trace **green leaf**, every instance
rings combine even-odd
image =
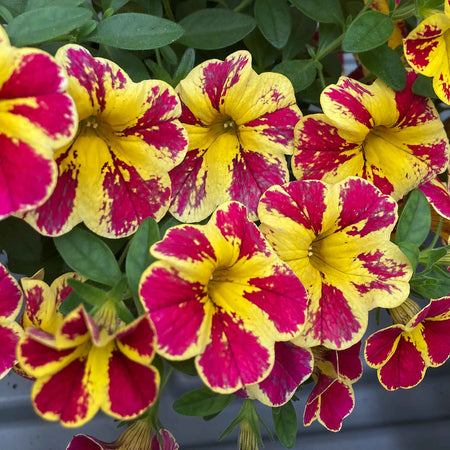
[[[180,25],[184,28],[185,32],[179,42],[186,46],[192,47],[197,49],[210,50],[223,48],[231,45],[239,41],[249,34],[256,27],[256,21],[250,16],[219,8],[214,9],[205,9],[197,11],[185,17],[180,21]]]
[[[82,26],[86,22],[91,19],[91,13],[87,9],[71,7],[56,6],[54,7],[46,7],[26,12],[14,18],[8,25],[8,35],[10,36],[12,44],[16,46],[24,46],[44,42],[48,40],[56,38]]]
[[[119,10],[122,7],[129,3],[129,0],[110,0],[108,3],[107,1],[103,7],[103,10],[109,9],[110,8],[114,10],[115,12]]]
[[[287,44],[283,47],[282,56],[283,60],[289,60],[295,58],[300,51],[304,51],[306,45],[312,38],[317,28],[317,22],[311,19],[298,11],[297,9],[291,8],[291,20],[292,24],[291,31]]]
[[[272,408],[272,414],[275,430],[278,436],[280,441],[285,447],[290,448],[294,446],[296,440],[297,428],[297,417],[295,409],[291,401],[290,401],[280,407],[276,408]]]
[[[282,74],[289,78],[294,88],[295,92],[298,92],[305,89],[312,84],[316,76],[316,68],[312,60],[292,60],[288,61],[283,61],[279,64],[274,67],[273,70],[274,71]]]
[[[267,67],[272,66],[278,57],[278,50],[273,47],[262,35],[259,28],[255,28],[249,35],[244,38],[244,43],[246,47],[252,55],[254,69],[259,73],[263,72]]]
[[[435,299],[447,296],[450,292],[450,274],[447,270],[437,266],[432,266],[434,267],[418,274],[414,274],[410,282],[411,287],[426,298],[431,298]]]
[[[95,42],[106,45],[123,49],[132,50],[142,50],[159,48],[168,45],[181,37],[184,31],[181,26],[169,20],[162,18],[146,14],[134,13],[122,13],[110,17],[99,23],[95,32],[91,35],[90,39]]]
[[[67,282],[72,288],[84,301],[93,306],[101,307],[105,303],[109,300],[109,296],[104,290],[94,286],[86,282],[82,282],[76,279],[69,279]]]
[[[107,58],[112,60],[122,68],[124,69],[134,82],[138,82],[149,79],[149,73],[144,63],[134,54],[129,51],[120,49],[113,47],[107,46],[103,46],[103,50],[105,53]]]
[[[416,15],[422,18],[424,18],[438,11],[443,11],[444,7],[444,0],[415,0],[416,11]]]
[[[160,51],[163,58],[168,64],[173,65],[177,65],[178,61],[177,56],[173,49],[169,46],[165,46],[160,48]]]
[[[177,413],[190,416],[206,416],[217,413],[223,410],[235,397],[231,394],[226,395],[215,393],[206,387],[202,387],[193,391],[189,392],[178,399],[173,403],[173,408]]]
[[[194,66],[195,62],[195,50],[192,48],[187,48],[181,57],[180,62],[174,74],[173,81],[174,85],[176,85],[187,76]]]
[[[135,298],[138,298],[139,281],[144,270],[155,260],[149,251],[151,245],[160,239],[158,226],[155,220],[151,218],[147,218],[142,222],[131,241],[126,260],[126,273],[128,281],[128,284]]]
[[[415,15],[415,7],[414,0],[402,0],[392,12],[390,17],[394,20],[402,20],[407,19]]]
[[[397,244],[400,249],[408,258],[414,270],[415,270],[419,262],[419,259],[420,251],[417,245],[413,243],[409,242],[400,242]]]
[[[431,214],[428,202],[423,192],[418,189],[415,189],[410,193],[407,201],[403,209],[398,222],[395,238],[395,242],[397,243],[405,241],[413,243],[419,246],[424,242],[429,233],[431,224]]]
[[[436,99],[438,98],[434,91],[433,84],[433,79],[420,74],[418,74],[417,77],[412,86],[412,92],[419,95],[430,98]]]
[[[354,20],[347,29],[342,45],[343,51],[357,53],[368,51],[378,47],[387,42],[394,30],[394,24],[392,20],[388,15],[375,11],[366,11]]]
[[[447,255],[447,251],[450,246],[445,246],[447,247],[439,247],[437,248],[427,249],[421,252],[419,260],[423,263],[426,264],[426,267],[429,268],[432,266],[442,258]]]
[[[341,24],[344,22],[344,18],[339,0],[290,0],[291,3],[304,14],[312,19],[322,23],[337,23]]]
[[[150,59],[147,59],[144,61],[146,65],[151,71],[154,77],[155,78],[164,81],[173,86],[174,84],[172,78],[165,68],[161,66],[154,61]]]
[[[2,0],[1,2],[3,6],[4,6],[11,12],[13,16],[16,16],[21,14],[25,11],[27,4],[27,0]]]
[[[26,5],[25,11],[33,10],[38,8],[58,6],[73,7],[81,6],[84,2],[84,0],[28,0]]]
[[[258,27],[265,38],[276,48],[281,49],[286,45],[291,31],[291,22],[290,9],[285,0],[279,0],[275,2],[272,0],[256,0],[254,7],[254,14]]]
[[[0,5],[0,15],[3,20],[7,23],[8,23],[13,20],[13,16],[11,12],[4,6],[1,3]]]
[[[362,64],[375,75],[396,91],[400,91],[404,89],[406,85],[406,70],[402,61],[398,53],[385,44],[384,45],[369,51],[359,53],[358,56]]]
[[[66,263],[75,271],[89,279],[109,286],[114,286],[122,274],[113,253],[106,244],[92,233],[75,227],[71,232],[59,237],[53,239],[56,247]]]
[[[194,359],[195,358],[191,358],[187,360],[179,361],[167,360],[168,363],[177,370],[181,372],[190,376],[196,376],[198,375],[195,364]]]
[[[65,315],[69,314],[72,310],[76,309],[79,305],[84,304],[83,296],[82,298],[78,293],[73,290],[72,290],[63,301],[60,305],[59,308],[59,312],[64,315]]]

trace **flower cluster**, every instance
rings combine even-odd
[[[294,445],[286,427],[277,426],[276,413],[297,422],[293,402],[303,396],[302,387],[313,382],[304,400],[303,425],[308,426],[316,420],[330,431],[339,431],[356,404],[353,384],[362,377],[361,347],[368,366],[377,370],[380,384],[388,390],[414,387],[424,379],[426,369],[442,365],[450,357],[450,263],[449,254],[450,212],[449,178],[450,144],[439,111],[446,107],[419,91],[426,75],[440,100],[450,106],[449,50],[450,0],[446,0],[444,11],[427,16],[412,30],[399,3],[379,0],[367,4],[334,43],[355,53],[362,66],[348,77],[338,73],[326,87],[320,60],[328,47],[320,42],[311,64],[288,59],[290,42],[278,43],[284,59],[270,72],[264,70],[272,56],[240,49],[221,59],[201,60],[187,49],[174,73],[165,77],[162,59],[179,58],[167,44],[154,52],[158,63],[146,58],[148,68],[156,64],[164,81],[131,75],[104,54],[114,54],[113,37],[103,41],[114,1],[92,38],[101,47],[66,44],[57,49],[54,58],[39,48],[13,48],[4,29],[0,27],[0,104],[4,109],[0,125],[0,219],[14,228],[27,226],[39,253],[37,272],[17,267],[8,248],[9,265],[0,264],[0,378],[11,369],[34,383],[30,393],[33,406],[39,416],[67,427],[80,427],[101,411],[114,418],[130,422],[116,441],[108,443],[86,434],[76,434],[66,448],[176,450],[180,446],[158,418],[159,400],[173,368],[197,375],[204,386],[174,402],[175,411],[212,418],[237,397],[243,405],[232,426],[241,425],[239,445],[242,450],[255,449],[261,440],[255,400],[274,409],[274,426],[283,444]],[[367,49],[352,35],[361,22],[374,20],[393,28],[378,45]],[[387,309],[394,324],[365,337],[371,310]],[[387,71],[377,71],[375,49],[401,66],[402,88]],[[309,68],[323,85],[319,100],[309,101],[304,84]],[[115,60],[143,69],[122,52]],[[46,275],[42,268],[50,251],[55,261]],[[86,23],[69,42],[83,42]],[[13,23],[7,26],[14,43],[21,42]],[[144,51],[133,41],[124,40],[124,48]],[[290,63],[304,71],[288,78]],[[367,75],[369,81],[355,78],[358,71]],[[393,49],[404,48],[404,61]],[[21,273],[20,286],[12,272]]]

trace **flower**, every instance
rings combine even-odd
[[[273,407],[278,407],[286,403],[292,398],[300,384],[302,383],[311,375],[313,367],[313,358],[310,350],[299,347],[289,342],[275,342],[275,362],[272,371],[264,380],[259,383],[247,386],[236,394],[248,398],[257,399],[264,404]]]
[[[197,222],[207,217],[223,202],[233,200],[243,203],[249,210],[250,217],[256,220],[256,207],[261,194],[270,186],[288,181],[288,171],[285,155],[293,152],[293,129],[301,116],[290,81],[281,74],[265,73],[258,75],[252,70],[251,55],[245,51],[237,51],[223,61],[209,60],[196,67],[177,87],[183,110],[181,120],[189,135],[189,150],[183,162],[170,172],[173,188],[173,199],[169,211],[179,220],[185,222]]]
[[[5,376],[16,362],[16,346],[20,336],[22,333],[22,329],[14,320],[21,309],[22,303],[22,293],[17,283],[4,266],[0,263],[0,340],[1,344],[0,359],[0,379]]]
[[[450,104],[450,78],[449,51],[447,47],[447,41],[450,35],[450,0],[445,0],[445,6],[444,13],[440,13],[434,14],[426,18],[415,28],[410,32],[404,41],[404,52],[406,59],[412,68],[417,72],[428,77],[433,77],[433,88],[439,99],[445,103]]]
[[[0,132],[0,219],[34,208],[44,202],[50,195],[55,187],[58,171],[54,158],[54,151],[68,143],[75,135],[77,124],[77,113],[72,100],[67,93],[67,80],[63,71],[49,54],[37,49],[11,47],[4,29],[0,25],[0,64],[2,68],[0,79],[0,104],[2,117]]]
[[[92,319],[81,304],[60,321],[56,311],[58,299],[55,294],[55,288],[42,291],[42,296],[36,295],[36,306],[39,311],[35,317],[43,318],[45,314],[52,315],[59,324],[53,333],[32,327],[27,327],[18,345],[17,354],[21,369],[37,379],[32,389],[32,399],[35,410],[46,420],[59,421],[65,426],[73,427],[82,425],[91,419],[100,408],[106,413],[116,418],[125,419],[135,418],[148,408],[156,399],[159,382],[159,372],[150,365],[154,355],[156,339],[152,324],[145,315],[126,325],[122,324],[116,317],[114,306],[108,303],[104,304]],[[35,293],[43,286],[41,281],[36,286]],[[34,288],[28,283],[28,293],[32,292]],[[60,278],[57,285],[62,285],[64,279]],[[72,274],[65,274],[66,281]]]
[[[304,425],[308,426],[316,419],[329,430],[336,432],[341,429],[343,419],[349,415],[353,409],[355,401],[352,384],[358,380],[362,375],[363,368],[359,355],[361,347],[361,341],[351,347],[341,351],[335,351],[327,349],[323,347],[316,347],[312,349],[314,357],[315,367],[312,375],[316,382],[315,386],[308,398],[305,408],[303,420]]]
[[[171,196],[171,185],[168,171],[181,162],[187,149],[186,133],[177,119],[182,111],[174,90],[163,81],[151,80],[135,83],[114,63],[105,59],[92,57],[88,51],[78,45],[67,45],[57,50],[56,59],[66,69],[69,80],[69,92],[75,100],[80,120],[79,131],[74,141],[68,146],[58,151],[55,156],[59,169],[59,177],[54,193],[44,205],[25,215],[25,219],[41,233],[52,236],[63,234],[82,221],[97,234],[107,237],[127,236],[135,232],[142,220],[149,216],[159,220],[167,211]]]
[[[450,297],[444,297],[436,300],[430,300],[429,304],[422,309],[414,302],[409,299],[399,307],[390,311],[395,324],[372,334],[366,341],[365,356],[367,364],[371,367],[377,369],[378,378],[381,384],[388,390],[395,390],[399,388],[411,388],[421,382],[428,367],[436,367],[441,365],[450,357]]]
[[[405,300],[409,292],[409,280],[412,274],[412,269],[407,258],[396,245],[390,242],[390,235],[397,219],[397,204],[388,196],[384,195],[367,181],[355,176],[332,185],[316,180],[298,181],[270,188],[262,197],[258,209],[261,225],[260,229],[282,260],[288,263],[308,291],[308,309],[305,325],[300,335],[293,339],[294,344],[304,347],[323,345],[331,349],[344,349],[359,341],[367,327],[368,311],[376,307],[396,307]]]
[[[178,450],[179,446],[170,432],[165,429],[160,429],[159,434],[162,441],[163,445],[162,448],[158,440],[158,435],[156,432],[152,437],[150,422],[145,418],[134,422],[128,426],[115,442],[107,443],[91,436],[81,434],[75,435],[65,450]]]
[[[341,77],[336,85],[330,85],[322,92],[321,99],[323,114],[312,114],[300,121],[295,130],[296,145],[292,160],[293,175],[298,179],[318,179],[332,183],[340,181],[349,176],[359,176],[368,180],[380,189],[384,194],[390,194],[396,201],[413,189],[431,179],[446,168],[449,156],[449,144],[443,125],[431,100],[412,93],[411,88],[416,75],[411,70],[407,74],[407,85],[403,91],[396,92],[379,79],[371,85],[366,85],[346,77]]]
[[[245,385],[261,382],[270,372],[274,364],[274,342],[291,340],[300,330],[305,318],[306,296],[305,290],[290,268],[277,257],[254,224],[248,220],[246,207],[236,202],[228,202],[217,209],[207,225],[182,225],[171,228],[162,240],[152,246],[151,253],[158,261],[149,266],[142,276],[140,286],[140,297],[155,326],[158,338],[157,351],[166,359],[183,360],[195,357],[195,365],[202,380],[213,390],[220,393],[232,393]]]

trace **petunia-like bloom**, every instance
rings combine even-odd
[[[63,70],[49,54],[37,49],[11,47],[4,29],[0,25],[0,65],[2,69],[0,77],[0,109],[1,113],[0,142],[0,220],[12,214],[23,212],[36,207],[43,203],[51,194],[56,184],[58,170],[54,157],[54,151],[68,143],[74,136],[77,126],[77,113],[73,101],[66,92],[68,83]]]
[[[187,134],[177,119],[182,111],[174,90],[166,83],[156,80],[147,80],[134,84],[126,73],[114,63],[105,59],[92,57],[85,48],[75,45],[67,45],[57,50],[56,59],[66,70],[69,81],[69,92],[75,101],[80,121],[78,134],[70,145],[58,151],[55,155],[59,170],[58,181],[54,192],[45,204],[25,215],[25,219],[41,233],[52,236],[63,234],[82,221],[93,231],[102,236],[115,238],[132,234],[144,218],[152,217],[158,220],[167,212],[171,196],[171,185],[168,171],[181,162],[187,149]]]
[[[305,426],[309,426],[316,419],[329,430],[336,432],[341,429],[343,419],[351,413],[354,407],[355,401],[352,384],[358,380],[362,375],[363,368],[359,355],[361,347],[361,341],[351,347],[341,351],[330,350],[323,347],[316,347],[312,349],[315,367],[312,375],[316,383],[306,403],[303,420]]]
[[[181,222],[197,222],[207,217],[223,202],[233,200],[243,203],[249,210],[249,216],[255,220],[258,200],[263,192],[270,186],[287,182],[289,177],[285,155],[292,155],[293,147],[294,127],[301,116],[290,81],[281,74],[273,73],[256,74],[252,69],[250,53],[238,50],[223,61],[210,59],[196,67],[177,87],[183,110],[181,120],[189,135],[189,150],[183,162],[170,172],[173,189],[173,199],[169,211]]]
[[[299,333],[305,319],[306,297],[305,289],[290,268],[279,259],[253,223],[247,217],[247,209],[239,202],[227,202],[217,209],[207,225],[181,225],[169,229],[163,240],[153,245],[151,249],[152,255],[160,260],[152,264],[142,275],[139,294],[155,326],[158,339],[158,352],[167,359],[182,360],[194,357],[197,370],[202,379],[213,391],[231,394],[245,385],[261,382],[270,372],[274,364],[274,342],[290,340]]]
[[[123,433],[114,442],[108,443],[91,436],[81,434],[75,435],[65,450],[178,450],[179,446],[172,434],[168,430],[164,429],[159,430],[160,443],[158,439],[158,434],[152,434],[152,430],[148,418],[136,421],[129,425]]]
[[[435,92],[439,99],[445,103],[450,104],[450,70],[448,40],[450,36],[450,0],[445,0],[445,8],[443,13],[434,14],[426,18],[415,28],[410,32],[404,41],[404,52],[406,59],[412,68],[419,73],[428,77],[433,77],[433,87]]]
[[[36,292],[36,301],[39,297],[43,303],[35,303],[38,310],[37,317],[42,319],[41,324],[53,315],[58,325],[53,333],[45,331],[39,328],[27,327],[18,345],[17,354],[21,369],[36,380],[32,389],[32,399],[35,410],[45,419],[53,421],[60,421],[62,425],[70,427],[80,426],[90,420],[99,409],[116,418],[128,420],[141,414],[156,400],[159,382],[159,372],[151,365],[154,355],[156,338],[152,324],[145,315],[124,326],[116,317],[114,306],[107,303],[91,318],[81,305],[61,320],[56,313],[57,299],[54,289],[44,290],[40,298],[38,292],[42,286],[42,281],[33,288],[30,282],[27,288],[29,297],[31,292]],[[64,280],[60,277],[57,286],[63,286]],[[66,281],[73,274],[66,274]],[[65,287],[66,293],[71,287]]]
[[[22,329],[14,320],[20,311],[22,304],[22,293],[16,281],[8,272],[4,266],[0,263],[0,340],[1,344],[0,349],[0,379],[6,375],[16,362],[16,346],[22,333]]]
[[[379,188],[384,194],[390,194],[396,201],[413,189],[431,179],[447,167],[449,155],[449,144],[443,125],[431,100],[414,94],[411,89],[416,75],[411,70],[407,74],[407,83],[404,91],[396,92],[379,79],[371,85],[366,85],[346,77],[341,77],[336,85],[330,85],[322,92],[321,101],[323,113],[309,115],[299,122],[295,131],[296,146],[292,160],[293,175],[298,179],[317,179],[332,183],[340,181],[349,176],[358,176],[366,179]]]
[[[395,307],[402,303],[409,294],[409,280],[413,271],[408,260],[398,247],[390,241],[390,235],[397,219],[397,204],[388,196],[383,194],[368,181],[355,177],[351,177],[333,185],[316,180],[298,181],[270,188],[262,197],[258,209],[261,225],[260,229],[282,260],[288,263],[308,291],[308,308],[306,322],[301,334],[292,341],[303,348],[322,345],[332,349],[344,349],[359,341],[366,329],[368,320],[368,311],[376,307]]]
[[[272,371],[264,380],[259,383],[247,386],[236,394],[241,396],[258,400],[262,403],[272,407],[277,407],[283,405],[292,398],[300,384],[304,382],[311,374],[313,369],[313,359],[311,351],[297,346],[289,342],[275,342],[275,362]]]
[[[441,365],[450,357],[450,297],[445,297],[432,301],[422,309],[414,302],[409,299],[399,307],[390,311],[394,324],[373,334],[366,340],[365,359],[369,366],[377,369],[378,378],[381,384],[388,390],[395,390],[399,388],[412,388],[421,382],[428,367],[436,367]]]

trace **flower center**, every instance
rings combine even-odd
[[[97,116],[93,115],[85,119],[80,122],[80,127],[83,126],[89,128],[97,129],[99,125],[99,121]]]
[[[238,128],[237,124],[235,122],[232,118],[227,118],[223,123],[223,127],[224,131],[232,131],[236,132]]]

